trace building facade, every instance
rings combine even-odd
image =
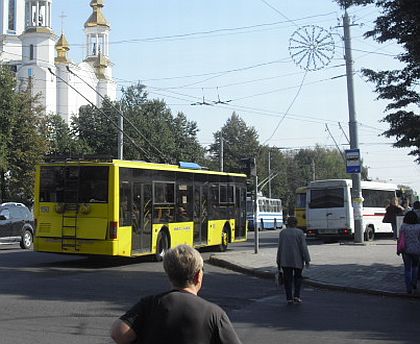
[[[18,82],[18,89],[29,89],[33,95],[38,95],[39,102],[45,109],[45,113],[59,113],[68,124],[73,114],[77,116],[80,106],[91,104],[100,107],[105,96],[115,101],[116,95],[116,85],[112,75],[112,65],[109,55],[109,40],[110,26],[103,13],[104,0],[91,0],[92,13],[85,23],[84,28],[85,38],[85,59],[80,63],[75,63],[68,58],[71,47],[63,31],[59,37],[54,32],[52,26],[52,12],[53,0],[0,0],[0,62],[11,66],[16,73]]]

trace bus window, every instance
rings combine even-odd
[[[132,199],[131,186],[129,182],[127,181],[121,181],[120,188],[120,222],[122,226],[131,226],[132,224]]]
[[[391,191],[377,190],[372,190],[364,189],[363,188],[362,193],[364,200],[363,205],[366,207],[374,207],[383,208],[386,201],[390,201],[394,196],[395,198],[395,192]]]
[[[311,197],[309,207],[313,209],[316,208],[337,208],[344,207],[344,188],[335,188],[333,189],[321,189],[319,190],[315,189],[311,190]]]
[[[80,167],[80,181],[79,202],[92,203],[106,203],[108,200],[108,168],[104,167]]]
[[[109,168],[104,166],[100,167],[94,166],[70,167],[59,167],[47,166],[41,168],[40,193],[40,200],[43,202],[56,202],[79,203],[108,203],[108,180]]]
[[[177,208],[176,221],[181,222],[192,221],[192,185],[182,183],[177,185]]]
[[[296,194],[296,203],[295,207],[298,208],[305,208],[306,206],[306,193],[300,193]]]
[[[157,182],[152,186],[154,186],[153,191],[154,209],[153,214],[154,222],[159,223],[166,223],[174,220],[175,192],[175,183],[171,182],[169,183],[161,182]]]
[[[227,203],[232,204],[234,203],[234,186],[232,185],[228,185],[227,188]]]

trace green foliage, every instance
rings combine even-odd
[[[102,106],[99,110],[91,106],[86,106],[81,108],[78,115],[72,119],[72,131],[78,142],[78,149],[84,147],[90,154],[111,156],[115,158],[118,156],[118,120],[121,113],[124,117],[124,148],[123,153],[124,159],[133,160],[143,160],[157,162],[175,163],[181,160],[195,161],[199,162],[204,159],[204,150],[200,145],[197,139],[198,128],[196,123],[188,120],[184,114],[179,113],[174,117],[164,101],[158,100],[148,100],[144,85],[137,84],[122,90],[123,94],[121,102],[113,103],[108,100],[104,101]]]
[[[276,198],[282,198],[284,207],[292,214],[295,202],[295,191],[298,187],[306,185],[312,180],[317,179],[342,178],[350,178],[346,171],[345,164],[340,152],[335,149],[328,149],[317,146],[315,149],[301,149],[297,151],[287,151],[283,153],[275,148],[271,148],[271,171],[275,171],[280,173],[272,180],[272,196]],[[262,192],[268,196],[266,187]],[[262,169],[269,164],[267,163],[262,166]],[[269,172],[261,172],[266,176]]]
[[[337,2],[341,8],[346,9],[352,6],[359,5],[366,5],[371,4],[376,0],[335,0],[335,2]]]
[[[77,141],[77,147],[84,148],[84,154],[91,154],[112,156],[117,158],[117,128],[111,123],[118,123],[116,110],[112,106],[109,101],[104,101],[103,105],[100,110],[90,105],[83,106],[80,108],[78,116],[73,116],[71,127],[72,134]]]
[[[219,169],[221,139],[221,132],[223,139],[224,163],[224,171],[229,172],[236,172],[241,171],[243,165],[240,160],[243,158],[255,157],[259,147],[258,136],[255,128],[247,126],[245,122],[234,112],[233,113],[221,130],[213,134],[215,142],[210,146],[209,151],[211,155],[210,162],[213,169]]]
[[[42,160],[44,155],[48,149],[48,144],[43,132],[42,108],[37,105],[37,99],[31,96],[30,92],[15,93],[15,89],[16,81],[12,73],[5,66],[0,66],[0,120],[2,124],[0,128],[1,145],[0,156],[1,201],[19,201],[30,205],[33,200],[33,190],[35,170],[36,164]]]
[[[10,145],[12,138],[12,131],[14,123],[18,119],[13,115],[16,113],[17,99],[14,90],[16,82],[14,77],[10,70],[6,67],[0,65],[0,124],[1,122],[0,131],[0,170],[6,171],[8,166],[8,157],[9,153],[8,148]]]
[[[80,156],[90,152],[88,147],[84,145],[82,140],[77,140],[73,135],[70,128],[61,116],[57,114],[50,114],[45,116],[44,117],[42,123],[42,130],[48,143],[48,155],[53,156],[66,156],[64,157]]]
[[[383,133],[387,137],[396,137],[396,142],[393,146],[412,148],[410,155],[416,156],[416,161],[420,164],[420,116],[419,112],[420,96],[418,89],[420,78],[420,1],[414,0],[374,0],[373,2],[381,11],[381,15],[376,19],[374,28],[366,33],[365,37],[370,37],[381,43],[395,41],[402,46],[405,52],[397,57],[404,66],[399,70],[377,71],[369,69],[362,69],[365,76],[376,85],[376,91],[379,99],[390,101],[386,108],[387,113],[383,120],[389,124],[389,129]],[[360,5],[359,1],[351,1],[356,5]]]
[[[210,169],[219,170],[220,148],[220,133],[223,132],[224,146],[224,172],[239,172],[244,166],[240,159],[257,157],[257,169],[259,189],[265,196],[269,196],[269,189],[271,185],[271,197],[276,198],[281,198],[284,206],[291,214],[294,210],[295,198],[295,191],[298,187],[306,185],[313,179],[342,178],[349,178],[342,155],[338,150],[319,147],[312,149],[302,149],[298,151],[283,151],[277,147],[261,146],[255,129],[247,126],[245,122],[234,112],[222,128],[214,134],[214,142],[210,147]],[[268,183],[270,170],[271,183]]]

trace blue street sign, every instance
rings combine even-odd
[[[345,150],[346,162],[346,173],[359,173],[361,172],[360,151],[359,149],[348,149],[350,150]]]

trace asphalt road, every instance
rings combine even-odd
[[[135,260],[112,259],[104,260],[37,253],[16,248],[0,246],[0,344],[46,344],[53,343],[72,344],[111,343],[108,336],[110,323],[141,296],[165,290],[169,287],[160,264],[147,259]],[[304,304],[289,306],[285,304],[284,294],[274,286],[272,281],[259,279],[208,265],[206,264],[204,286],[201,296],[222,306],[229,314],[244,344],[259,343],[275,344],[282,343],[418,343],[420,332],[418,321],[420,310],[420,302],[411,300],[326,291],[308,288],[303,291]],[[277,233],[264,231],[261,235],[262,245],[272,245]],[[252,241],[239,245],[235,245],[233,249],[251,249],[253,245]],[[205,259],[212,252],[202,252]]]

